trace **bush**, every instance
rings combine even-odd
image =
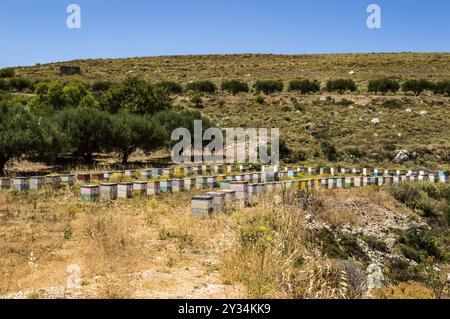
[[[180,84],[173,81],[161,81],[156,84],[156,86],[164,88],[168,93],[173,94],[179,94],[183,93],[183,89],[181,85]]]
[[[56,120],[66,142],[66,151],[72,152],[76,156],[81,156],[87,163],[92,162],[92,156],[94,152],[99,152],[105,150],[110,146],[112,133],[111,126],[111,119],[109,114],[94,108],[70,108],[62,111],[58,114]]]
[[[136,78],[129,78],[115,85],[103,93],[100,103],[102,109],[114,114],[122,110],[135,114],[151,114],[171,108],[171,100],[166,90],[161,87],[153,85],[150,85],[143,80]]]
[[[108,81],[97,81],[92,84],[92,91],[95,92],[103,92],[107,90],[113,85],[112,82]]]
[[[8,91],[9,87],[9,84],[7,80],[0,78],[0,91]]]
[[[437,260],[441,260],[444,258],[444,254],[437,241],[430,231],[424,228],[410,228],[402,233],[399,238],[397,242],[400,250],[406,258],[413,260],[419,263],[423,263],[427,262],[428,257],[431,256]]]
[[[347,91],[349,91],[353,92],[357,90],[357,87],[355,81],[351,79],[338,79],[334,80],[331,80],[327,81],[326,88],[327,91],[330,92],[336,91],[340,93],[341,94]]]
[[[400,85],[399,84],[396,80],[387,78],[383,78],[383,79],[370,80],[368,86],[368,92],[373,93],[380,93],[384,95],[385,94],[389,92],[395,93],[400,89]]]
[[[236,80],[233,80],[229,81],[223,81],[221,85],[221,87],[222,91],[227,92],[228,92],[234,95],[239,93],[242,92],[249,92],[249,88],[247,83]]]
[[[254,102],[258,104],[262,104],[261,105],[265,103],[265,100],[263,96],[259,95],[258,95],[254,97]]]
[[[203,102],[202,98],[198,92],[194,91],[189,91],[188,94],[189,101],[193,104],[194,104],[194,107],[198,109],[203,107]]]
[[[450,80],[442,80],[444,81],[440,81],[434,84],[433,89],[434,94],[440,94],[450,96]]]
[[[283,82],[280,80],[259,80],[257,81],[256,81],[254,86],[257,93],[263,92],[263,93],[267,94],[271,94],[277,92],[282,92],[284,87]]]
[[[0,78],[11,78],[15,77],[15,72],[14,68],[2,68],[4,69],[0,69]]]
[[[303,94],[315,93],[320,91],[320,84],[317,80],[311,81],[307,79],[305,80],[294,80],[289,82],[288,91],[292,92],[293,91],[299,91]]]
[[[22,78],[13,78],[9,80],[9,90],[14,90],[20,92],[22,92],[26,90],[33,91],[34,87],[33,88],[33,84],[30,80]]]
[[[166,137],[163,127],[158,124],[154,121],[148,118],[123,112],[112,116],[111,119],[111,129],[112,133],[111,138],[111,148],[121,156],[122,164],[126,164],[130,155],[136,151],[139,148],[146,152],[155,150],[164,144]]]
[[[427,80],[422,79],[420,80],[409,80],[403,83],[402,88],[403,92],[407,93],[408,92],[413,92],[416,96],[420,95],[423,91],[428,90],[432,90],[434,86],[431,82]]]
[[[216,85],[213,82],[206,80],[202,81],[197,81],[191,82],[186,85],[186,91],[194,91],[198,93],[215,93],[216,89]]]

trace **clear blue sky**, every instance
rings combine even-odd
[[[220,0],[70,0],[0,0],[0,67],[70,60],[80,58],[107,58],[160,55],[235,53],[273,53],[286,54],[309,53],[374,52],[423,51],[450,52],[450,1],[445,0]],[[382,29],[369,30],[366,25],[366,7],[372,3],[380,4],[382,11]],[[81,6],[82,29],[67,29],[66,24],[66,7],[73,2]]]

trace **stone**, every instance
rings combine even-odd
[[[380,265],[374,264],[372,264],[368,266],[367,271],[368,275],[367,276],[367,287],[368,291],[370,291],[374,289],[378,289],[382,287],[382,285],[384,278]]]
[[[380,124],[380,120],[377,118],[373,118],[371,121],[372,124],[376,125]]]
[[[410,153],[406,150],[397,150],[399,151],[395,151],[395,160],[399,162],[400,163],[402,163],[406,161],[410,160]]]

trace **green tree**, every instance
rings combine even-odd
[[[55,110],[60,110],[66,107],[68,103],[66,96],[64,93],[64,86],[61,82],[57,81],[42,81],[37,84],[35,90],[36,97],[32,103],[34,107],[42,109],[51,108]]]
[[[2,68],[4,69],[0,69],[0,78],[11,78],[15,77],[15,72],[14,68]]]
[[[112,149],[120,155],[123,164],[126,164],[130,155],[138,149],[141,149],[145,152],[153,151],[163,146],[167,139],[166,133],[163,127],[159,125],[156,121],[146,117],[130,114],[125,112],[121,112],[112,116],[112,126],[111,145]]]
[[[85,85],[80,82],[76,81],[72,81],[68,83],[63,87],[62,91],[66,105],[64,106],[69,107],[77,107],[80,103],[82,99],[88,95],[88,92]]]
[[[0,168],[3,172],[6,163],[9,159],[17,157],[18,158],[23,155],[29,155],[36,154],[45,147],[45,138],[43,135],[43,131],[37,118],[32,114],[28,108],[18,104],[14,105],[10,104],[10,101],[6,100],[0,103]]]
[[[357,90],[357,86],[354,80],[350,79],[338,79],[334,80],[331,80],[327,81],[326,87],[326,91],[331,92],[336,91],[342,94],[347,91],[353,92]]]
[[[132,78],[128,78],[118,84],[114,85],[103,94],[100,102],[101,108],[114,114],[122,110],[124,110],[134,114],[151,114],[171,108],[171,99],[167,92],[164,88],[150,85],[143,80],[134,77]]]
[[[396,80],[387,78],[383,78],[383,79],[370,80],[368,84],[368,92],[373,93],[380,93],[384,95],[385,94],[389,92],[395,93],[400,89],[400,85],[399,84]]]
[[[423,91],[428,90],[433,90],[434,86],[430,81],[423,79],[419,80],[408,80],[403,83],[402,88],[403,92],[407,93],[408,92],[412,92],[417,96],[419,96]]]
[[[64,135],[66,151],[71,152],[76,156],[81,156],[87,163],[92,162],[93,153],[102,151],[108,149],[111,139],[111,119],[109,114],[94,108],[67,108],[57,114],[56,120],[61,131]]]

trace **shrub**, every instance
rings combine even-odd
[[[2,68],[4,69],[0,69],[0,78],[11,78],[15,77],[15,72],[14,68]]]
[[[193,105],[194,103],[194,107],[198,109],[203,107],[203,102],[202,98],[198,92],[196,91],[189,91],[188,94],[189,100]]]
[[[94,108],[69,108],[60,112],[57,116],[56,120],[61,131],[64,135],[64,139],[66,140],[66,151],[71,151],[75,156],[80,156],[87,162],[92,162],[92,156],[94,152],[99,152],[107,149],[110,144],[112,135],[111,124],[111,119],[109,114]]]
[[[254,97],[254,102],[258,104],[262,104],[261,105],[265,103],[265,100],[263,96],[259,95],[258,95]]]
[[[27,90],[32,91],[34,90],[33,84],[30,80],[22,78],[13,78],[9,80],[9,88],[10,90],[14,90],[20,92]]]
[[[408,92],[413,92],[416,96],[420,95],[423,91],[428,90],[432,90],[434,85],[430,81],[422,79],[420,80],[408,80],[403,83],[402,88],[403,92],[407,93]]]
[[[156,86],[164,88],[168,93],[173,94],[179,94],[183,93],[183,89],[181,85],[180,84],[173,81],[161,81],[156,84]]]
[[[256,81],[254,86],[257,93],[263,92],[263,93],[267,94],[271,94],[277,92],[282,92],[284,86],[282,81],[280,80],[259,80],[257,81]]]
[[[303,94],[315,93],[320,91],[320,84],[317,80],[311,81],[307,79],[305,80],[294,80],[289,82],[288,91],[292,92],[293,91],[299,91]]]
[[[166,135],[163,127],[151,119],[135,115],[123,112],[112,116],[111,119],[111,129],[112,133],[111,138],[111,148],[121,156],[122,164],[127,164],[129,156],[139,148],[146,152],[148,152],[156,149],[163,145],[166,139]]]
[[[236,80],[232,80],[228,81],[223,81],[221,85],[221,89],[225,92],[225,91],[230,93],[234,95],[239,93],[242,92],[249,92],[249,88],[247,83]]]
[[[213,82],[206,80],[202,81],[197,81],[191,82],[186,85],[186,90],[189,91],[194,91],[198,93],[215,93],[216,89],[216,85]]]
[[[128,78],[118,84],[114,85],[103,94],[100,103],[102,109],[114,114],[122,110],[135,114],[151,114],[171,108],[171,100],[166,90],[161,87],[153,85],[150,85],[143,80],[133,77],[135,78]]]
[[[63,99],[65,100],[64,105],[66,107],[77,107],[80,103],[83,98],[88,94],[88,92],[84,84],[80,82],[76,81],[72,81],[65,84],[62,90],[62,94],[64,95]]]
[[[402,233],[399,238],[397,242],[401,252],[403,253],[406,258],[413,260],[419,263],[423,262],[427,262],[427,257],[432,256],[437,260],[441,260],[444,258],[444,254],[438,243],[436,239],[429,230],[422,228],[410,228]]]
[[[349,91],[353,92],[357,90],[357,87],[355,81],[351,79],[338,79],[334,80],[331,80],[327,81],[326,88],[327,91],[330,92],[336,91],[340,93],[341,94],[347,91]]]
[[[112,82],[108,81],[97,81],[92,84],[92,91],[95,92],[103,92],[107,90],[113,85]]]
[[[434,84],[433,89],[434,94],[441,94],[445,95],[450,96],[450,80],[442,80],[444,81],[440,81]]]
[[[66,97],[63,90],[64,86],[61,82],[57,81],[52,81],[50,82],[45,81],[37,83],[35,90],[36,96],[32,104],[36,107],[42,109],[50,107],[56,110],[61,110],[67,106],[67,102]]]
[[[371,93],[380,93],[384,95],[385,94],[389,92],[395,93],[400,89],[400,85],[399,84],[396,80],[387,78],[383,78],[383,79],[370,80],[368,86],[368,91]]]
[[[9,84],[7,80],[0,78],[0,91],[8,91],[9,87]]]

